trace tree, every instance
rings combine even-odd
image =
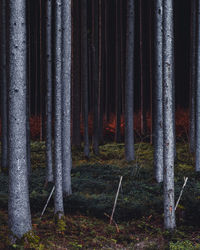
[[[1,146],[1,152],[2,158],[1,160],[2,170],[6,169],[8,164],[7,160],[8,156],[8,145],[7,118],[7,87],[6,66],[6,17],[6,0],[2,0],[0,4],[1,12],[1,21],[0,23],[1,25],[0,29],[1,33],[0,38],[1,39],[0,46],[0,51],[1,57],[0,66],[1,72],[0,76],[1,88],[1,116],[2,128],[1,135],[2,133]]]
[[[173,0],[163,0],[163,126],[163,142],[164,154],[163,152],[164,160],[163,159],[164,167],[164,221],[164,225],[166,229],[172,230],[176,227],[175,221],[174,198],[174,141],[174,128],[173,121],[174,117],[173,112],[173,99],[174,97],[173,92],[174,70],[173,35]]]
[[[87,32],[87,0],[82,0],[81,3],[81,81],[83,88],[83,113],[84,133],[84,156],[89,159],[89,140],[88,121],[88,73],[88,52],[87,47],[88,49]]]
[[[190,151],[193,152],[195,151],[195,93],[196,73],[196,12],[197,14],[196,9],[197,5],[196,4],[196,0],[192,0],[191,3],[191,42],[190,61],[190,118],[189,129],[190,147]]]
[[[196,171],[200,171],[200,133],[200,70],[199,72],[200,66],[200,1],[197,2],[198,5],[197,10],[198,10],[197,15],[197,54],[196,58],[197,62],[197,74],[196,85],[197,83],[196,90],[196,151],[196,161],[195,165],[196,167]]]
[[[71,0],[63,0],[62,3],[62,60],[62,153],[63,183],[63,195],[69,195],[72,193],[71,186],[71,170],[72,166],[71,149]]]
[[[134,72],[134,0],[128,0],[127,3],[127,21],[126,42],[126,69],[125,90],[125,156],[127,161],[135,160],[134,159],[134,141],[133,128],[134,130],[133,123],[133,111],[134,113],[133,105],[134,91],[133,93]]]
[[[115,78],[116,86],[116,109],[116,123],[115,140],[116,142],[120,142],[121,140],[121,131],[120,133],[121,125],[121,67],[120,63],[121,61],[121,57],[120,59],[121,54],[120,52],[121,46],[120,41],[121,43],[120,35],[121,31],[120,18],[120,1],[118,0],[116,0],[116,33],[116,45],[115,50],[116,55],[115,72],[116,80]]]
[[[80,122],[80,118],[81,98],[80,94],[81,90],[81,43],[80,39],[81,35],[81,27],[82,23],[80,21],[80,14],[79,1],[76,0],[72,2],[73,6],[72,11],[73,11],[72,16],[72,26],[73,24],[72,33],[72,47],[73,52],[72,55],[72,145],[76,146],[76,147],[80,148],[81,144]]]
[[[47,84],[46,105],[46,114],[47,118],[46,127],[46,164],[47,162],[46,181],[48,182],[52,182],[53,180],[52,155],[52,49],[51,45],[52,41],[52,26],[51,22],[52,14],[52,2],[51,0],[47,0],[46,3],[46,80]]]
[[[62,0],[56,0],[55,5],[55,54],[54,58],[55,62],[55,94],[54,98],[55,108],[55,123],[54,140],[55,168],[55,191],[54,202],[55,214],[57,214],[59,218],[64,214],[63,198],[62,177],[62,110],[62,93],[61,95],[62,89],[61,78],[62,56],[62,50],[61,52],[62,44],[62,25],[61,18],[62,4]]]
[[[31,230],[31,218],[29,200],[28,184],[27,163],[26,131],[26,93],[27,89],[26,58],[26,0],[9,0],[9,11],[10,15],[9,24],[9,92],[8,119],[9,123],[8,130],[9,138],[8,136],[9,162],[9,198],[8,203],[9,225],[11,231],[14,237],[21,238],[26,233]]]
[[[92,32],[92,48],[93,68],[93,96],[94,100],[93,113],[93,150],[95,155],[99,155],[99,119],[98,104],[99,96],[98,77],[98,73],[99,65],[98,67],[99,60],[98,41],[98,29],[99,21],[98,23],[99,11],[98,12],[99,7],[98,0],[93,0],[92,3],[92,17],[93,21]]]
[[[154,142],[154,161],[155,175],[157,182],[162,182],[163,180],[163,113],[162,82],[163,71],[162,68],[162,36],[163,38],[162,29],[162,17],[163,15],[162,0],[156,0],[155,7],[155,91],[154,89],[155,97],[155,112],[154,119],[155,117],[154,124],[155,128],[154,129],[155,133]]]

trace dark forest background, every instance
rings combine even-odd
[[[153,44],[153,19],[154,15],[153,10],[153,1],[142,1],[142,6],[140,6],[140,1],[135,1],[135,58],[134,107],[136,112],[140,110],[141,106],[141,56],[142,58],[142,75],[143,85],[144,107],[147,111],[150,111],[151,94],[151,85],[153,91],[153,75],[152,71],[153,63],[153,53],[154,49]],[[30,107],[31,115],[37,116],[44,113],[46,88],[45,83],[45,62],[44,58],[45,44],[45,1],[31,0],[28,2],[29,20],[29,55],[31,59],[29,67],[30,73]],[[188,109],[189,105],[190,60],[189,51],[190,53],[190,22],[191,18],[190,11],[191,5],[189,0],[174,0],[174,28],[175,76],[175,84],[176,108]],[[109,103],[109,108],[111,113],[115,113],[116,97],[115,99],[116,77],[116,21],[116,0],[108,0],[105,7],[105,1],[102,1],[102,10],[109,9],[106,11],[102,11],[104,19],[107,12],[107,25],[105,25],[105,20],[102,20],[102,39],[105,39],[105,29],[107,33],[108,65],[104,72],[103,80],[104,88],[104,93]],[[81,39],[80,34],[81,30],[81,6],[79,0],[74,0],[72,6],[73,38],[73,48],[72,85],[81,86],[80,67],[81,59]],[[122,50],[121,55],[122,67],[124,67],[125,61],[126,1],[121,1],[117,11],[118,17],[123,26],[120,36]],[[88,0],[88,45],[89,73],[90,75],[92,70],[91,56],[92,14],[91,0]],[[89,85],[90,101],[89,109],[92,111],[93,103],[92,93],[93,89],[93,84],[89,74]],[[121,77],[122,94],[124,90],[124,76]],[[140,43],[142,41],[142,49]],[[104,103],[106,106],[106,99]],[[107,78],[105,74],[108,74]]]

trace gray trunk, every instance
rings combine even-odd
[[[81,138],[80,127],[81,119],[80,121],[81,105],[81,95],[80,97],[81,88],[80,84],[81,82],[80,77],[81,79],[81,64],[80,60],[81,56],[81,37],[80,30],[81,32],[80,21],[81,17],[80,14],[80,10],[77,6],[79,0],[77,0],[72,1],[72,5],[73,3],[72,24],[73,25],[72,32],[73,35],[72,40],[72,47],[73,51],[72,56],[73,56],[72,61],[72,145],[73,145],[79,148],[81,147]]]
[[[1,162],[2,168],[4,171],[7,167],[8,163],[8,146],[7,119],[7,87],[6,66],[6,0],[2,0],[0,4],[1,12],[1,19],[0,26],[1,24],[0,30],[1,34],[0,35],[0,53],[1,57],[0,66],[1,74],[0,74],[1,94],[1,118],[2,128],[1,133],[2,137],[1,142],[1,153],[2,157]]]
[[[31,218],[29,200],[28,183],[27,164],[26,131],[26,93],[27,81],[26,52],[26,0],[10,0],[9,3],[10,18],[9,23],[9,93],[8,117],[9,123],[9,135],[8,139],[9,149],[9,197],[8,204],[9,226],[12,234],[18,238],[20,238],[26,233],[31,230]]]
[[[98,71],[99,67],[98,66],[99,60],[98,41],[98,19],[99,15],[98,8],[98,0],[93,0],[92,3],[92,9],[93,7],[92,16],[93,21],[92,34],[92,45],[93,71],[93,75],[92,79],[93,83],[93,98],[94,102],[93,109],[93,151],[95,155],[98,155],[99,153],[99,126],[98,107],[99,94],[98,81]]]
[[[115,73],[116,81],[115,79],[116,85],[116,99],[115,97],[116,103],[115,105],[116,109],[116,123],[115,140],[116,142],[120,142],[121,140],[121,83],[122,85],[121,78],[121,66],[120,64],[121,60],[120,55],[121,57],[121,46],[120,41],[121,43],[120,36],[121,29],[120,24],[120,1],[118,0],[116,0],[116,24],[115,22],[116,28],[116,45],[115,43],[116,49],[115,47],[116,52],[116,56],[115,69],[116,69]]]
[[[174,120],[173,111],[173,97],[174,99],[173,90],[174,72],[174,68],[173,35],[173,0],[164,0],[163,3],[163,134],[164,142],[163,140],[164,152],[164,186],[164,225],[166,229],[173,230],[176,226],[175,222],[174,199],[174,133],[173,118]]]
[[[72,193],[71,186],[71,170],[72,166],[71,149],[71,0],[62,0],[62,32],[63,30],[62,39],[62,156],[63,178],[63,191],[64,195],[69,195]]]
[[[135,160],[134,159],[134,135],[133,116],[134,112],[133,103],[134,94],[133,90],[134,82],[134,0],[128,0],[127,5],[127,23],[126,40],[127,44],[126,45],[126,64],[125,95],[125,156],[127,161]]]
[[[154,161],[155,175],[156,179],[159,183],[163,181],[163,114],[162,93],[162,35],[163,37],[162,28],[162,17],[163,15],[162,0],[156,0],[155,7],[155,92],[154,90],[155,96],[154,95],[155,101],[155,112],[154,119],[155,117],[154,124],[155,128],[154,129],[155,133],[154,142],[155,147],[154,148]]]
[[[52,153],[52,50],[51,46],[52,40],[52,26],[51,22],[52,16],[52,2],[51,0],[47,0],[46,3],[46,80],[47,84],[46,105],[46,115],[47,119],[46,124],[46,165],[47,163],[46,170],[46,181],[49,182],[53,182]]]
[[[195,152],[195,97],[196,69],[196,13],[197,15],[196,9],[197,5],[196,4],[196,0],[192,0],[191,3],[191,38],[190,57],[190,102],[190,117],[189,122],[190,120],[189,126],[190,150],[191,152]]]
[[[197,83],[196,90],[196,160],[195,167],[196,165],[196,171],[200,172],[200,1],[198,1],[198,6],[197,23],[197,58],[196,56],[197,62],[197,74],[196,85]]]
[[[87,41],[87,0],[82,0],[81,3],[81,81],[83,88],[83,112],[84,132],[84,156],[88,158],[89,158],[89,142],[88,123],[88,57],[87,46],[88,48]]]
[[[55,105],[55,118],[54,147],[55,145],[54,151],[55,157],[54,155],[55,161],[55,191],[54,202],[55,214],[58,214],[59,217],[63,215],[64,214],[63,199],[62,176],[62,141],[61,137],[62,131],[62,102],[61,98],[62,86],[61,82],[62,50],[62,27],[61,18],[62,4],[62,0],[56,0],[55,5],[55,97],[54,95],[55,101],[54,99]]]

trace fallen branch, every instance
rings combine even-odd
[[[175,210],[176,212],[176,208],[177,208],[182,195],[184,188],[186,185],[188,178],[188,177],[185,178],[184,176],[184,183],[181,190],[180,194],[175,206]]]
[[[41,219],[47,207],[53,193],[55,189],[55,186],[53,186],[52,190],[48,198],[43,210],[41,214],[40,219]]]
[[[116,206],[119,193],[120,189],[123,176],[120,176],[120,179],[117,192],[116,195],[113,208],[112,213],[110,219],[110,225],[112,223],[113,217],[115,210]]]

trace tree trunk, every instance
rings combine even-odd
[[[7,82],[6,67],[7,55],[6,50],[7,52],[6,45],[6,0],[2,0],[0,4],[1,12],[1,23],[0,21],[1,26],[0,31],[1,31],[0,38],[1,39],[0,46],[0,53],[1,57],[0,66],[1,72],[0,76],[1,92],[1,122],[2,126],[1,135],[2,139],[1,140],[1,153],[2,157],[1,162],[2,170],[5,170],[8,166],[8,133],[7,129],[8,125],[7,116]]]
[[[52,50],[51,46],[52,40],[52,25],[51,21],[52,17],[52,1],[50,1],[52,0],[46,1],[46,80],[47,84],[46,105],[46,114],[47,118],[46,129],[46,165],[47,163],[46,170],[46,181],[49,182],[53,182],[53,169],[52,164],[53,166],[52,159]]]
[[[135,160],[134,159],[134,135],[133,118],[134,110],[133,106],[134,94],[133,90],[134,82],[134,28],[134,0],[128,0],[127,5],[127,21],[126,42],[126,71],[125,92],[125,156],[127,161]]]
[[[27,139],[27,159],[28,173],[28,177],[30,177],[31,171],[31,157],[30,138],[30,93],[31,75],[31,67],[30,52],[31,48],[30,43],[30,8],[31,10],[30,2],[27,2],[27,23],[28,21],[27,30],[27,45],[28,43],[27,50],[27,64],[28,68],[27,73],[27,87],[26,96],[27,100],[26,101],[26,121]]]
[[[71,0],[62,0],[62,33],[63,31],[62,38],[62,156],[63,178],[63,194],[66,196],[72,194],[71,185],[71,170],[72,166],[71,147]]]
[[[81,80],[83,88],[83,111],[84,131],[84,156],[89,159],[89,142],[88,113],[88,55],[87,26],[87,0],[82,0],[81,3]]]
[[[115,78],[116,86],[116,99],[115,97],[116,103],[115,105],[116,109],[116,123],[115,140],[116,142],[120,142],[121,140],[121,70],[121,66],[120,64],[121,60],[120,55],[121,57],[121,43],[120,36],[121,32],[120,19],[120,1],[118,0],[116,0],[116,22],[115,20],[116,26],[116,46],[115,44],[116,48],[115,70],[115,74],[116,80]]]
[[[162,30],[162,21],[163,11],[162,0],[156,0],[155,11],[155,88],[154,92],[155,94],[154,98],[155,100],[155,112],[154,119],[155,117],[154,124],[155,128],[154,129],[155,133],[154,140],[154,161],[155,175],[157,182],[162,182],[163,180],[163,105],[162,76],[163,78],[162,70],[163,72],[162,65],[162,35],[163,37]]]
[[[191,38],[190,57],[190,117],[189,122],[190,120],[189,127],[189,135],[190,151],[194,153],[195,151],[195,97],[196,69],[196,13],[197,15],[196,10],[197,5],[196,4],[196,0],[192,0],[191,3]]]
[[[73,56],[74,54],[73,61],[73,74],[72,95],[73,95],[72,102],[72,144],[77,147],[81,147],[81,143],[80,122],[80,116],[81,98],[80,93],[81,63],[81,42],[80,40],[81,36],[80,31],[81,33],[80,22],[80,10],[78,1],[74,1],[73,6],[74,4],[73,10],[73,14],[72,18],[73,26],[74,26],[72,30],[73,34]]]
[[[62,0],[56,0],[55,5],[55,60],[55,97],[54,95],[55,101],[54,99],[55,107],[55,122],[54,143],[55,147],[54,151],[55,157],[54,155],[55,161],[55,191],[54,202],[55,214],[57,214],[59,218],[60,217],[64,214],[63,199],[62,176],[62,110],[62,102],[61,98],[62,86],[61,82],[62,50],[61,52],[62,45],[61,47],[62,41],[62,25],[61,18],[62,4]]]
[[[196,161],[195,165],[196,167],[196,171],[200,172],[200,0],[196,3],[198,4],[197,10],[198,8],[197,17],[197,57],[196,55],[197,63],[197,76],[196,85],[197,83],[196,90]]]
[[[142,12],[142,0],[140,0],[139,5],[140,13],[139,17],[140,15],[140,90],[141,100],[140,104],[141,112],[140,118],[141,122],[141,135],[144,136],[144,122],[145,118],[144,107],[144,77],[143,54],[143,27],[142,17],[143,19]]]
[[[103,10],[104,12],[103,6],[104,8],[103,0],[99,0],[99,80],[98,78],[99,84],[99,95],[98,106],[99,126],[99,141],[102,145],[103,141],[103,113],[104,95],[104,81],[103,83],[104,73],[103,69],[104,65],[103,66],[104,59],[104,54],[103,40],[104,38],[102,30],[104,28],[103,23],[104,23],[103,16]]]
[[[93,0],[92,3],[93,12],[92,10],[93,17],[91,18],[93,19],[92,38],[92,42],[93,62],[93,96],[94,100],[93,115],[93,151],[95,155],[98,155],[99,153],[99,126],[98,107],[99,92],[98,83],[98,68],[99,70],[98,64],[99,60],[98,41],[98,16],[99,18],[98,11],[98,0]]]
[[[174,120],[173,111],[173,100],[174,96],[173,93],[174,71],[174,62],[173,39],[173,0],[164,0],[163,3],[163,126],[163,134],[164,142],[163,140],[164,155],[163,153],[164,159],[164,213],[164,225],[166,229],[173,230],[176,226],[175,222],[174,199],[174,137],[174,133],[173,118]]]
[[[26,0],[9,0],[9,7],[10,18],[9,23],[9,67],[9,103],[8,107],[9,135],[8,139],[9,159],[9,198],[8,203],[9,227],[14,237],[21,238],[26,233],[31,230],[31,218],[29,201],[28,182],[27,160],[26,116],[26,92],[27,84],[26,47],[27,42],[26,39]]]

